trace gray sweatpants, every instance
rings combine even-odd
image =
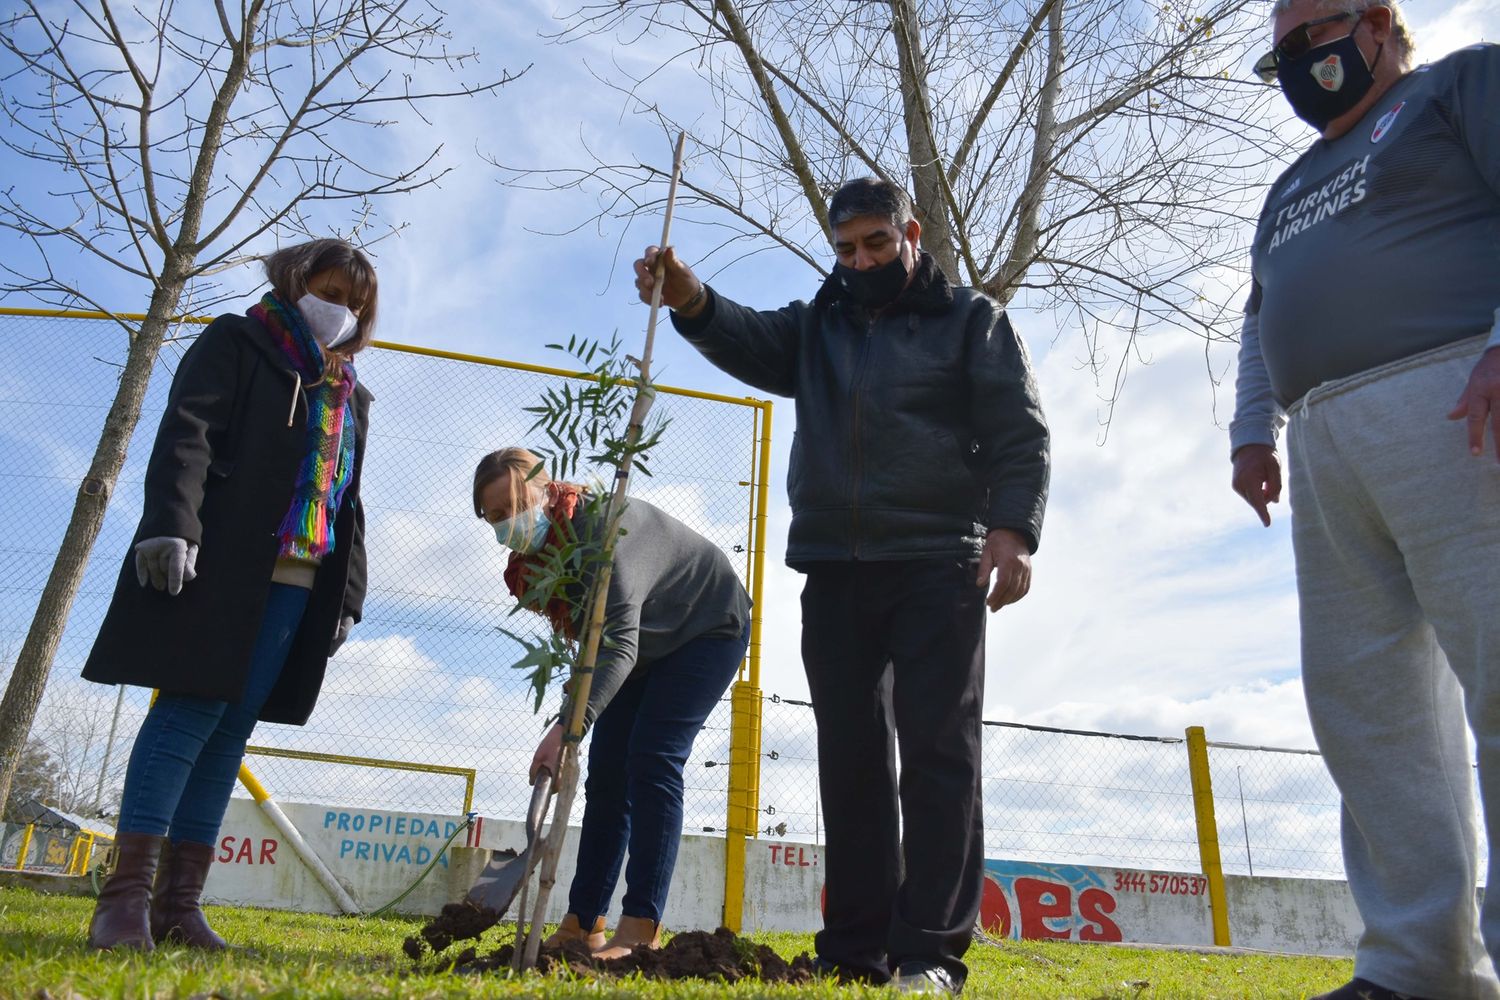
[[[1446,420],[1485,344],[1481,336],[1317,387],[1289,410],[1290,495],[1300,606],[1304,687],[1314,735],[1342,798],[1342,841],[1347,878],[1365,925],[1357,950],[1355,974],[1395,991],[1435,998],[1500,997],[1491,956],[1500,957],[1500,856],[1492,849],[1487,884],[1495,886],[1481,916],[1476,908],[1477,836],[1465,715],[1477,739],[1479,780],[1489,831],[1500,831],[1500,617],[1496,599],[1500,573],[1500,467],[1491,451],[1472,457],[1463,424]]]

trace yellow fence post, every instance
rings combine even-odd
[[[29,852],[34,830],[34,824],[28,823],[25,827],[22,835],[19,852],[17,857],[16,870],[19,871],[24,870]]]
[[[88,863],[91,858],[95,843],[95,835],[90,831],[80,831],[73,844],[70,858],[66,873],[72,875],[85,875],[88,870]]]
[[[739,933],[743,922],[746,840],[756,836],[760,783],[762,692],[759,684],[762,641],[764,559],[770,458],[772,403],[762,401],[757,412],[759,447],[752,484],[753,524],[749,571],[752,603],[751,632],[746,661],[747,673],[732,688],[730,766],[727,801],[723,926]]]
[[[1221,861],[1205,732],[1202,727],[1194,726],[1186,728],[1186,736],[1195,815],[1202,870],[1208,881],[1214,945],[1229,946],[1231,942],[1226,894]]]

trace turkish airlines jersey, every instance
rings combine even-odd
[[[1319,384],[1491,330],[1500,301],[1500,45],[1473,46],[1410,72],[1394,85],[1349,133],[1329,143],[1320,139],[1273,184],[1261,213],[1252,250],[1253,285],[1247,311],[1258,319],[1260,346],[1276,401],[1285,408]]]

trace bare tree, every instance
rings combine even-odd
[[[64,250],[114,268],[149,287],[149,306],[141,322],[119,321],[130,346],[89,472],[80,486],[68,528],[0,706],[0,809],[4,804],[58,644],[123,460],[161,344],[189,289],[213,298],[211,276],[249,258],[258,239],[339,232],[330,215],[339,214],[351,239],[364,242],[376,198],[429,186],[447,172],[436,165],[441,146],[397,164],[378,145],[377,131],[439,99],[492,94],[518,73],[465,81],[475,54],[451,49],[446,15],[426,0],[265,0],[121,7],[108,0],[41,5],[29,0],[0,22],[0,99],[9,129],[2,139],[15,159],[52,186],[13,183],[0,194],[0,224],[35,249],[36,265],[4,264],[2,292],[104,309],[80,284],[57,272]]]
[[[1137,333],[1159,326],[1185,329],[1210,340],[1233,336],[1238,305],[1202,293],[1203,276],[1239,271],[1244,238],[1269,165],[1283,153],[1265,102],[1275,91],[1249,78],[1245,51],[1266,28],[1247,0],[1160,0],[1155,4],[1121,4],[1111,0],[889,0],[874,3],[756,0],[584,0],[555,37],[562,42],[607,36],[653,67],[629,76],[618,61],[598,75],[621,92],[628,110],[649,117],[670,134],[685,126],[698,140],[678,210],[686,223],[716,227],[721,236],[710,258],[724,263],[777,244],[826,274],[827,199],[842,181],[870,174],[910,186],[917,203],[924,244],[947,274],[1008,304],[1022,289],[1084,331],[1092,361],[1100,371],[1114,363],[1097,346],[1102,328]],[[599,199],[594,223],[659,214],[664,175],[649,163],[610,162],[590,152],[591,162],[572,170],[505,167],[507,182],[524,187],[588,189]],[[702,83],[700,94],[681,84],[688,71]]]
[[[115,695],[100,688],[92,692],[66,686],[64,698],[48,698],[34,720],[31,744],[46,754],[52,765],[52,783],[45,801],[48,805],[66,812],[87,816],[115,812],[129,754],[107,752],[114,715]],[[105,794],[99,795],[102,783]]]

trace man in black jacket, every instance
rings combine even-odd
[[[998,303],[976,290],[952,286],[918,244],[921,229],[904,190],[867,177],[844,184],[829,205],[837,264],[810,304],[799,300],[777,311],[754,311],[716,294],[667,248],[662,297],[679,332],[715,365],[759,389],[796,399],[797,423],[787,483],[793,512],[787,562],[804,574],[802,651],[818,728],[819,769],[827,832],[825,929],[816,938],[821,965],[842,977],[895,982],[910,992],[959,992],[967,971],[962,961],[978,911],[982,884],[981,723],[984,671],[984,615],[1026,596],[1043,517],[1049,472],[1048,435],[1025,348]],[[651,246],[634,266],[641,299],[650,301],[659,249]],[[900,815],[892,728],[901,742]]]

